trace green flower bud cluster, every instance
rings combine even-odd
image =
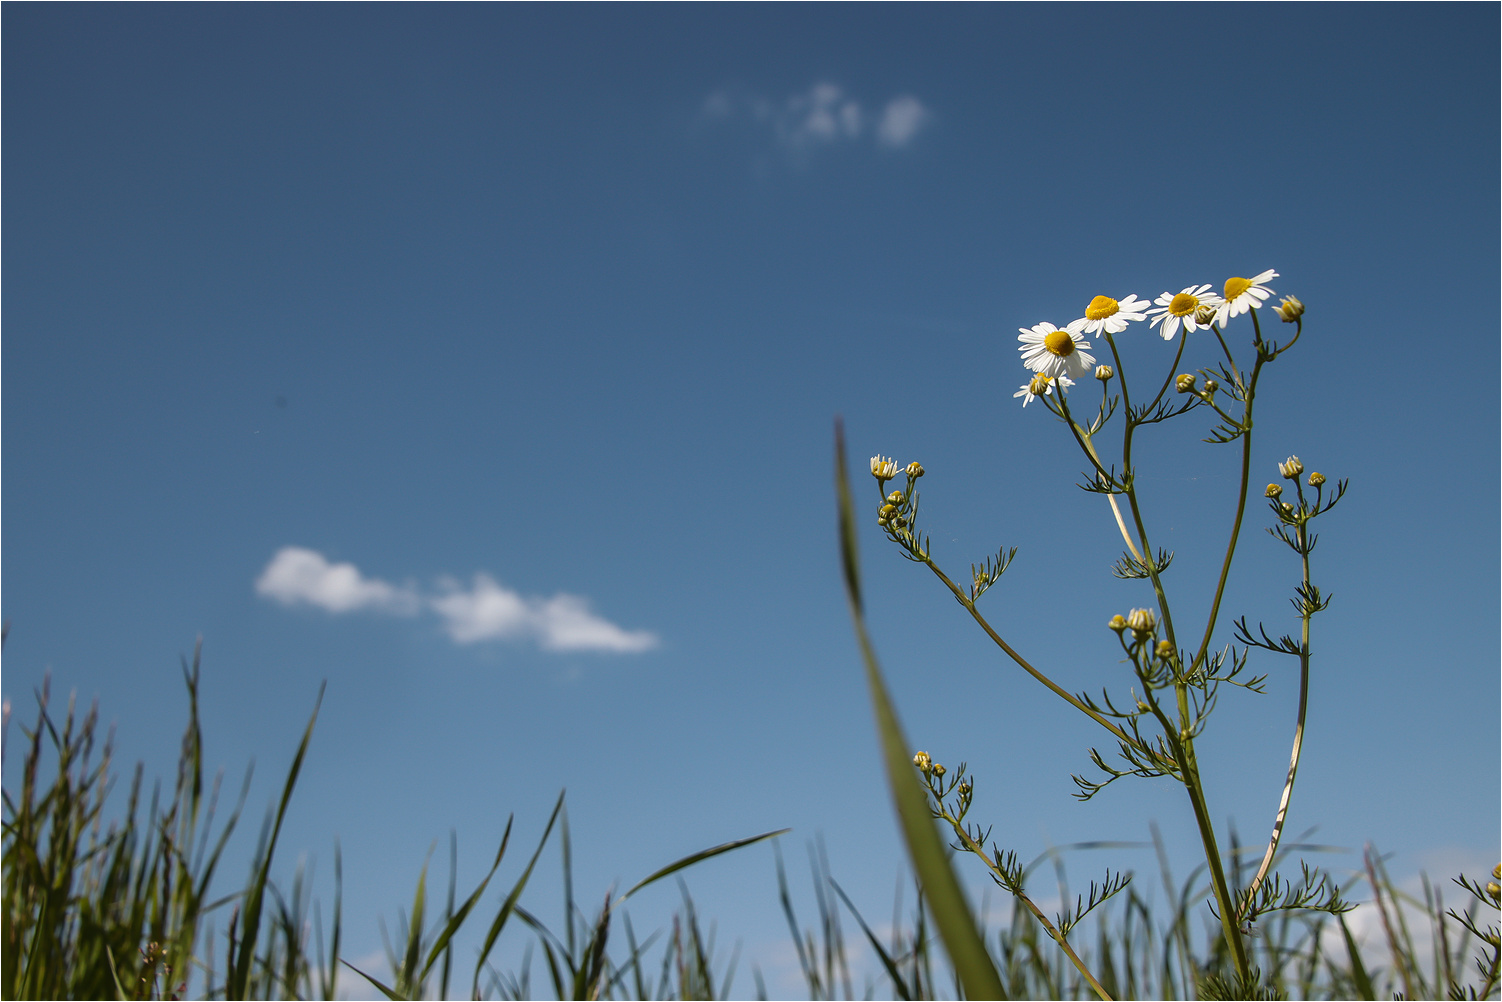
[[[903,474],[907,476],[907,490],[894,490],[886,494],[878,513],[878,525],[890,533],[900,533],[910,528],[915,510],[916,496],[913,491],[913,484],[926,473],[921,464],[915,461],[901,468],[890,458],[878,454],[870,459],[870,469],[880,488],[885,492],[887,482]]]

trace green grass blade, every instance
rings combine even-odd
[[[842,564],[852,618],[871,693],[884,764],[907,847],[964,994],[971,999],[1002,998],[1004,993],[999,976],[978,932],[977,927],[931,815],[926,794],[914,776],[910,746],[905,739],[866,628],[861,593],[855,518],[846,466],[843,426],[836,422],[836,472]]]
[[[266,886],[277,840],[300,769],[310,742],[327,682],[321,684],[314,709],[296,753],[285,784],[265,853],[246,893],[241,944],[226,989],[229,999],[241,999],[247,997]]]
[[[475,998],[478,994],[480,973],[500,933],[513,912],[557,820],[563,807],[565,792],[561,791],[538,846],[521,876],[508,895],[488,931],[476,965],[471,995]],[[511,829],[511,823],[508,818],[507,837]],[[506,845],[503,839],[502,852]]]
[[[664,877],[709,858],[789,832],[790,827],[754,836],[725,843],[687,856],[658,870],[635,885],[618,899],[617,905],[638,891]]]
[[[909,988],[894,962],[841,887],[831,877],[828,882],[856,919],[890,978],[900,998],[910,1001],[913,997]]]
[[[1360,994],[1362,1000],[1375,1000],[1376,996],[1374,987],[1369,975],[1364,966],[1360,953],[1343,915],[1337,915],[1349,958],[1353,983]]]
[[[375,986],[386,998],[398,1002],[405,1002],[405,997],[399,994],[395,990],[362,971],[347,961],[341,960],[343,964]]]
[[[440,955],[448,946],[452,938],[482,895],[503,859],[511,833],[512,821],[508,817],[508,823],[499,849],[491,867],[486,876],[458,910],[454,911],[452,907],[452,889],[449,910],[449,916],[445,926],[431,948],[418,983],[425,980]],[[447,996],[447,977],[443,981],[443,995]]]

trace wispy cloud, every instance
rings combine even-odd
[[[931,116],[930,112],[915,96],[903,95],[888,102],[875,129],[878,142],[889,147],[899,148],[908,145],[925,125]]]
[[[444,620],[444,628],[455,642],[465,644],[494,639],[534,638],[544,650],[634,652],[650,649],[658,643],[654,634],[644,631],[627,631],[591,612],[587,598],[561,593],[550,598],[526,597],[497,583],[489,574],[476,574],[468,591],[451,579],[442,582],[448,593],[429,600],[430,607]]]
[[[426,609],[438,616],[447,635],[459,645],[488,641],[531,640],[544,650],[559,652],[590,651],[617,653],[641,652],[656,647],[659,638],[649,631],[628,631],[594,613],[585,597],[560,592],[552,597],[525,596],[502,585],[488,574],[477,573],[468,589],[451,576],[439,578],[436,593],[423,595],[412,585],[396,586],[377,578],[365,577],[353,563],[332,563],[312,549],[289,546],[278,550],[254,584],[257,593],[287,606],[312,605],[334,614],[366,610],[408,617]]]
[[[314,605],[331,613],[371,610],[402,615],[414,615],[421,605],[412,587],[396,587],[384,581],[364,577],[352,563],[330,563],[322,554],[306,548],[287,546],[277,552],[255,583],[257,593],[288,606],[302,604]]]
[[[874,114],[837,84],[822,81],[814,83],[806,92],[793,95],[779,102],[755,95],[738,95],[718,90],[705,98],[701,109],[705,117],[712,120],[728,120],[741,117],[770,130],[777,142],[795,152],[822,146],[862,141],[869,134],[879,146],[895,149],[909,146],[931,120],[932,113],[916,96],[905,94],[892,98]]]

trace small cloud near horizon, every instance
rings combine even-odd
[[[365,577],[353,563],[332,563],[316,550],[286,545],[275,554],[255,582],[256,593],[286,606],[310,605],[336,615],[364,610],[410,617],[425,609],[437,615],[451,640],[465,645],[494,640],[533,640],[544,651],[634,653],[656,648],[659,639],[649,631],[628,631],[594,613],[587,598],[561,592],[549,598],[522,595],[502,585],[487,573],[477,573],[469,590],[448,575],[438,580],[439,594],[422,596],[413,585],[396,586],[377,578]]]
[[[799,151],[822,145],[858,141],[869,132],[880,146],[896,150],[910,145],[932,118],[932,112],[916,97],[907,93],[892,98],[875,115],[837,84],[821,80],[812,85],[807,92],[796,94],[779,103],[759,96],[736,96],[724,91],[713,92],[704,99],[702,110],[706,118],[719,120],[732,119],[742,112],[753,122],[769,128],[779,143],[792,150]]]

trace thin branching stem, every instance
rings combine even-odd
[[[1287,816],[1300,759],[1305,726],[1309,687],[1310,635],[1311,618],[1316,609],[1306,600],[1303,606],[1300,652],[1300,680],[1298,710],[1288,772],[1270,840],[1258,871],[1248,887],[1241,915],[1245,915],[1251,908],[1257,891],[1271,869]],[[1308,596],[1310,587],[1310,565],[1307,522],[1301,520],[1297,528],[1298,549],[1302,557],[1304,594]]]
[[[1239,975],[1246,984],[1251,982],[1250,966],[1205,797],[1194,750],[1192,721],[1188,696],[1188,685],[1184,672],[1176,672],[1173,680],[1177,699],[1178,719],[1178,738],[1173,747],[1199,830],[1226,943],[1232,954]],[[1165,635],[1174,649],[1178,649],[1170,607],[1157,564],[1150,556],[1153,552],[1142,515],[1134,482],[1130,478],[1124,486],[1142,551],[1149,556],[1143,563],[1158,599]],[[1134,433],[1138,424],[1128,407],[1123,435],[1123,468],[1130,469]],[[1114,342],[1107,336],[1115,352]]]
[[[962,824],[941,807],[938,814],[949,824],[968,850],[980,858],[997,879],[1033,914],[1048,934],[1060,947],[1074,966],[1089,983],[1097,995],[1105,1002],[1112,1002],[1112,997],[1100,983],[1069,944],[1066,937],[1020,887],[1014,886],[985,851],[965,829]]]
[[[1058,685],[1032,665],[1004,641],[977,609],[974,602],[925,554],[924,561],[929,568],[950,590],[992,640],[1021,667],[1057,695],[1104,727],[1120,740],[1136,747],[1141,747],[1140,743],[1131,737],[1126,732]]]

